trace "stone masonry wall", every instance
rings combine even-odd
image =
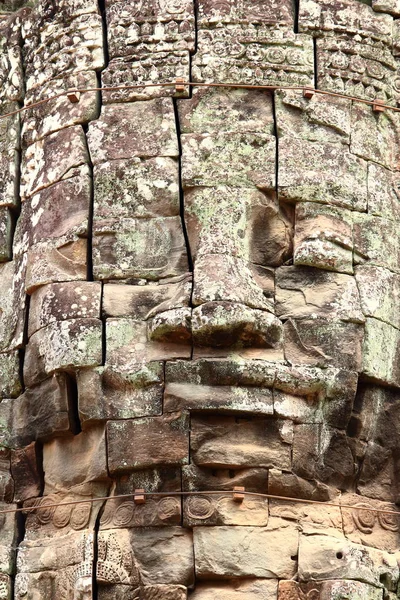
[[[400,190],[399,185],[400,113],[387,108],[378,112],[362,100],[378,100],[393,108],[400,104],[400,0],[0,0],[0,600],[306,600],[396,600],[399,585],[400,519],[395,513],[400,502]],[[311,88],[342,94],[304,96],[302,90],[188,86],[182,91],[148,84],[174,81],[178,77],[200,83],[229,83]],[[250,492],[317,501],[314,505],[251,495],[236,503],[230,492],[237,485]],[[142,488],[149,494],[142,505],[134,502],[133,491]],[[74,104],[61,92],[86,88]],[[60,95],[21,113],[18,109]],[[131,84],[132,89],[108,89]]]

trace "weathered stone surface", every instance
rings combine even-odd
[[[289,319],[284,326],[284,350],[286,359],[293,364],[305,364],[323,367],[330,365],[343,369],[357,371],[361,370],[362,350],[362,345],[364,334],[363,326],[355,323],[344,323],[340,321],[332,321],[320,318],[310,318],[308,319]]]
[[[53,323],[72,319],[85,318],[100,319],[101,287],[99,283],[82,282],[78,283],[70,282],[65,283],[46,285],[35,291],[31,297],[29,316],[28,336],[30,336],[39,329]]]
[[[209,583],[199,583],[191,597],[194,600],[212,600],[219,597],[222,600],[272,600],[276,598],[277,590],[277,581],[269,579],[265,580],[261,579],[255,580],[234,580],[224,583],[219,582]]]
[[[276,272],[276,299],[277,303],[276,310],[278,316],[283,319],[292,318],[309,318],[322,317],[331,319],[336,318],[344,321],[361,322],[365,320],[361,310],[359,290],[353,277],[343,274],[303,267],[288,266],[279,268]]]
[[[329,487],[316,481],[311,481],[303,479],[292,473],[287,473],[274,469],[270,469],[268,473],[268,493],[274,495],[301,498],[312,500],[316,500],[322,502],[330,499],[332,493]]]
[[[147,418],[121,421],[108,421],[107,426],[108,452],[108,465],[111,473],[123,472],[132,469],[141,469],[163,464],[168,465],[179,465],[188,463],[189,447],[189,421],[187,413],[172,413],[162,417]]]
[[[35,441],[24,448],[18,449],[11,451],[11,472],[14,482],[14,501],[20,503],[40,495],[43,488],[43,475],[40,463],[41,453],[39,448]]]
[[[212,386],[178,383],[167,383],[165,387],[163,408],[165,412],[173,412],[181,410],[188,410],[192,411],[203,410],[217,410],[220,412],[246,412],[258,414],[273,414],[273,397],[272,390],[267,388],[222,386]]]
[[[69,281],[80,281],[86,278],[88,269],[87,262],[87,240],[74,236],[73,240],[62,238],[49,243],[43,242],[31,247],[26,254],[27,267],[25,285],[27,293],[31,293],[41,286],[51,283]]]
[[[208,525],[217,526],[227,525],[246,526],[267,526],[269,517],[268,510],[268,500],[264,498],[245,496],[243,502],[239,503],[234,501],[231,494],[222,494],[219,496],[214,494],[209,496],[203,495],[192,495],[184,500],[184,518],[183,522],[184,526],[188,527]]]
[[[149,102],[137,102],[103,107],[100,119],[90,125],[88,135],[88,142],[92,160],[95,165],[112,160],[138,158],[165,157],[178,157],[178,147],[172,99],[157,99]]]
[[[125,379],[129,383],[133,384],[138,388],[160,383],[162,376],[162,359],[185,357],[189,358],[191,349],[189,345],[181,344],[152,342],[147,340],[147,327],[145,322],[127,318],[107,319],[106,326],[106,367],[118,375],[121,380]]]
[[[194,532],[194,542],[196,561],[196,574],[200,579],[209,578],[214,579],[232,577],[291,578],[295,574],[298,546],[298,532],[295,526],[278,518],[271,518],[267,527],[195,527]]]
[[[2,118],[0,121],[0,179],[0,206],[16,206],[19,191],[16,184],[16,177],[19,166],[19,158],[18,154],[19,144],[19,119],[15,117]],[[4,105],[0,105],[0,116],[8,112],[12,112],[17,109],[17,103],[8,103]]]
[[[11,512],[12,513],[6,513],[2,515],[1,532],[0,557],[0,572],[4,575],[11,575],[14,573],[15,553],[15,546],[17,538],[17,530],[15,514]],[[0,509],[3,511],[16,508],[16,504],[6,504],[2,502],[0,504]]]
[[[227,185],[235,187],[250,187],[255,186],[263,190],[273,190],[275,185],[275,138],[271,135],[255,133],[247,133],[239,134],[231,133],[220,133],[216,136],[212,134],[182,134],[182,141],[183,152],[182,161],[182,181],[185,188],[200,186],[212,187],[218,185]]]
[[[372,0],[372,7],[374,11],[388,13],[394,16],[400,16],[400,4],[399,0]]]
[[[358,600],[364,599],[373,600],[380,600],[382,597],[382,590],[368,584],[356,581],[332,580],[331,581],[319,582],[300,583],[293,581],[282,581],[279,583],[278,600],[298,600],[312,593],[317,598],[326,598],[326,600],[332,600],[335,598],[344,598],[349,596]]]
[[[282,323],[270,313],[264,311],[248,308],[247,306],[231,302],[210,302],[195,308],[192,312],[192,326],[193,338],[195,345],[215,347],[245,347],[250,346],[254,348],[280,348],[282,338]]]
[[[138,319],[147,319],[161,312],[175,308],[187,307],[189,305],[192,288],[192,278],[191,274],[187,274],[153,283],[149,283],[146,285],[104,285],[103,298],[103,310],[106,316],[115,317],[120,317],[131,316]]]
[[[80,126],[67,128],[52,134],[33,144],[26,149],[23,157],[21,187],[21,195],[24,199],[64,179],[70,178],[77,174],[77,167],[88,163],[88,154],[86,145],[85,134]]]
[[[87,318],[80,318],[63,321],[56,321],[44,327],[32,335],[26,350],[24,365],[24,379],[27,385],[33,385],[43,379],[54,371],[71,370],[84,367],[93,367],[101,365],[102,359],[102,324],[99,319]]]
[[[0,263],[5,262],[11,259],[11,251],[13,232],[13,218],[9,208],[5,207],[0,207]]]
[[[129,218],[135,217],[146,218],[163,216],[167,217],[179,215],[179,201],[178,166],[172,157],[159,157],[146,159],[116,160],[108,161],[95,166],[94,171],[94,212],[96,219],[101,218],[107,219],[124,217]]]
[[[209,490],[226,491],[232,490],[236,486],[244,486],[247,491],[258,492],[266,492],[268,483],[268,470],[261,468],[247,468],[231,470],[224,468],[219,469],[200,467],[194,464],[182,466],[182,486],[184,491],[205,491]]]
[[[193,81],[225,82],[229,81],[234,83],[270,85],[301,85],[308,86],[312,85],[313,69],[313,60],[312,41],[309,36],[292,34],[292,24],[290,30],[286,29],[284,38],[281,30],[272,23],[255,27],[245,22],[222,28],[199,29],[198,40],[197,52],[193,60]]]
[[[54,439],[43,444],[43,467],[45,475],[45,494],[66,490],[74,486],[88,483],[92,481],[101,481],[107,479],[107,464],[105,431],[103,427],[92,427],[84,432],[74,436]]]
[[[399,271],[399,266],[400,248],[397,233],[396,224],[391,220],[385,219],[370,215],[353,213],[354,260],[355,264],[362,264],[366,262],[369,264],[386,267],[395,271]],[[382,236],[382,231],[385,231],[385,236]]]
[[[323,535],[301,535],[299,549],[299,581],[306,581],[310,579],[317,580],[341,578],[359,581],[381,588],[385,586],[389,591],[394,589],[397,583],[398,575],[398,566],[394,555],[387,552],[369,548],[340,539]]]
[[[94,225],[93,252],[93,260],[94,274],[97,279],[107,280],[129,278],[156,280],[167,277],[173,277],[184,273],[188,271],[187,256],[181,221],[179,217],[159,217],[152,219],[124,219],[121,224],[121,219],[96,219]]]
[[[352,212],[324,206],[320,204],[301,203],[296,206],[296,220],[294,244],[294,264],[309,266],[352,274],[353,256]]]
[[[144,586],[141,592],[141,597],[145,600],[187,600],[187,588],[183,586],[165,585],[158,585]]]
[[[167,528],[151,528],[145,529],[135,528],[130,531],[132,549],[139,568],[142,581],[145,585],[165,584],[189,586],[193,584],[194,578],[194,563],[192,533],[188,530],[178,527],[169,527]]]
[[[350,149],[352,153],[365,159],[373,161],[389,169],[397,169],[398,165],[397,150],[399,142],[400,124],[397,114],[392,112],[374,113],[371,107],[362,104],[354,103],[352,107],[352,128]]]
[[[392,504],[384,503],[354,494],[345,494],[339,499],[342,506],[341,510],[343,521],[344,532],[347,538],[353,542],[391,552],[396,552],[398,548],[400,517],[396,515],[396,507]],[[350,505],[356,507],[353,510],[346,508]],[[388,513],[382,512],[375,512],[374,509],[382,511],[389,511]]]
[[[87,236],[87,224],[88,220],[91,194],[91,182],[90,173],[87,165],[76,169],[76,176],[63,180],[40,191],[24,201],[17,224],[14,241],[14,252],[20,254],[27,251],[30,247],[40,243],[58,242],[61,247],[62,242],[75,241],[77,236]]]
[[[191,461],[200,466],[229,468],[246,467],[275,467],[285,469],[290,468],[290,424],[279,420],[240,418],[225,416],[196,416],[191,418]]]
[[[394,327],[375,318],[367,318],[365,326],[365,336],[362,351],[362,372],[378,381],[391,385],[400,386],[400,374],[398,370],[398,366],[399,338],[400,334],[399,330]]]
[[[254,2],[247,0],[243,0],[240,2],[229,0],[221,4],[216,5],[208,0],[201,0],[199,3],[199,21],[201,26],[206,28],[215,24],[252,23],[263,24],[280,23],[291,26],[294,16],[293,5],[287,0],[279,3],[273,0],[267,4],[260,2]]]
[[[151,496],[147,495],[145,504],[135,504],[134,501],[126,498],[108,500],[104,508],[100,523],[101,530],[133,528],[131,527],[167,526],[180,525],[181,521],[181,498],[174,496]]]
[[[73,89],[92,89],[98,87],[96,72],[91,70],[89,71],[71,72],[45,82],[39,87],[35,87],[27,91],[25,101],[28,104],[39,102],[46,98],[46,102],[31,109],[24,120],[22,131],[22,141],[27,146],[50,134],[73,125],[85,124],[97,118],[100,112],[100,93],[95,91],[80,93],[79,102],[72,105],[67,96],[67,91]]]
[[[38,385],[27,390],[16,400],[4,400],[0,403],[1,425],[1,444],[7,447],[24,447],[34,440],[46,438],[55,433],[60,436],[70,431],[67,381],[64,375],[59,374],[52,377]]]
[[[257,132],[265,134],[274,134],[274,125],[272,105],[272,98],[269,92],[255,90],[235,89],[227,90],[223,88],[219,89],[195,87],[191,98],[183,101],[178,101],[180,128],[183,133],[218,133],[232,131],[239,133],[246,133]]]
[[[347,99],[328,95],[315,94],[310,98],[305,98],[301,91],[287,90],[277,90],[275,94],[275,103],[278,133],[280,139],[286,137],[288,142],[290,138],[326,143],[349,143],[351,128],[351,101]],[[347,147],[342,147],[337,150],[347,153]]]
[[[361,307],[365,316],[381,320],[397,328],[400,328],[400,319],[398,313],[395,309],[395,305],[400,294],[400,276],[383,267],[365,265],[361,265],[355,268],[355,277],[360,294]]]
[[[399,217],[399,206],[397,182],[399,177],[394,173],[378,164],[371,162],[368,165],[368,213],[388,219],[397,221]]]
[[[367,206],[367,162],[355,156],[343,148],[341,144],[324,143],[319,141],[307,141],[285,136],[279,140],[279,176],[278,189],[280,197],[283,201],[296,202],[318,202],[330,205],[365,211]],[[312,155],[312,163],[310,163],[310,155]]]
[[[163,378],[159,369],[154,369],[153,374],[154,381],[146,381],[146,376],[141,384],[139,373],[130,383],[128,374],[119,373],[111,368],[98,367],[94,369],[80,369],[77,373],[78,399],[79,416],[81,423],[84,428],[93,423],[110,419],[124,419],[162,415],[163,390],[162,385]]]
[[[26,307],[26,299],[24,291],[24,281],[26,270],[26,255],[7,263],[0,264],[0,276],[2,283],[0,290],[0,352],[8,352],[22,346]]]
[[[14,398],[18,397],[22,390],[20,378],[20,364],[18,352],[13,352],[6,354],[0,354],[0,398]]]

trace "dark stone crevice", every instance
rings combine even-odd
[[[87,232],[87,281],[94,281],[93,268],[93,257],[92,253],[93,247],[93,224],[94,202],[94,186],[93,163],[92,163],[90,150],[87,139],[88,124],[83,125],[83,130],[85,134],[85,140],[88,158],[88,164],[90,176],[90,198],[88,215]]]
[[[294,0],[294,33],[299,33],[299,16],[300,4],[300,0]]]
[[[76,435],[82,432],[82,429],[79,414],[78,393],[78,389],[77,382],[75,374],[67,375],[68,395],[68,408],[70,427],[72,433]]]
[[[105,65],[103,71],[108,65],[110,60],[109,56],[108,39],[108,27],[106,9],[106,0],[98,0],[100,14],[102,18],[103,24],[103,43],[104,57]]]

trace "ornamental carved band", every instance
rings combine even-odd
[[[396,600],[399,583],[400,543],[400,372],[400,0],[0,0],[0,600]]]

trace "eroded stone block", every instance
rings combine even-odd
[[[360,294],[361,307],[365,316],[381,320],[397,328],[400,328],[400,319],[398,312],[395,308],[400,292],[400,275],[394,273],[383,267],[364,265],[356,266],[355,273],[355,277]]]
[[[22,389],[20,378],[20,362],[18,352],[4,354],[0,353],[0,398],[14,398],[18,397]]]
[[[40,495],[43,488],[43,474],[40,462],[41,456],[40,450],[36,442],[33,442],[26,447],[11,451],[11,472],[14,482],[14,502],[21,503],[31,498],[34,498]]]
[[[26,384],[30,386],[42,380],[48,375],[55,371],[75,369],[85,367],[95,367],[102,364],[102,322],[97,319],[85,319],[81,318],[51,323],[32,335],[27,346],[24,364],[24,379]]]
[[[275,600],[277,592],[277,581],[270,579],[264,580],[260,578],[255,580],[238,580],[224,583],[220,582],[206,583],[199,583],[192,594],[192,600],[212,600],[216,598],[223,600]]]
[[[260,492],[265,492],[268,484],[268,470],[263,468],[246,468],[230,470],[225,467],[219,469],[202,467],[193,464],[182,466],[182,486],[184,491],[199,491],[216,490],[227,491],[231,490],[236,486],[244,486],[247,491]]]
[[[58,284],[51,284],[40,288],[33,293],[30,303],[28,334],[30,336],[41,328],[53,323],[73,319],[83,318],[100,319],[101,287],[101,283],[83,282],[78,283],[70,282]]]
[[[194,540],[196,560],[196,575],[201,579],[210,578],[214,579],[232,577],[283,578],[290,578],[295,574],[299,535],[296,526],[278,518],[271,518],[267,527],[194,527]]]
[[[94,223],[93,254],[93,267],[95,278],[106,280],[129,278],[134,279],[146,279],[153,280],[180,275],[188,271],[188,265],[187,252],[180,217],[161,217],[150,219],[118,219],[96,219]]]
[[[332,580],[333,581],[303,583],[284,581],[279,582],[278,600],[299,600],[306,595],[312,594],[317,598],[323,598],[327,600],[332,600],[338,598],[344,598],[350,596],[356,600],[366,599],[367,600],[381,600],[382,596],[382,590],[368,584],[356,581]]]
[[[137,102],[103,107],[100,118],[90,125],[88,135],[88,142],[92,160],[95,165],[106,161],[122,159],[131,159],[135,157],[175,157],[179,156],[174,111],[171,99],[164,98],[145,102]]]
[[[123,472],[132,469],[141,469],[161,465],[179,465],[188,463],[189,447],[189,419],[187,413],[172,413],[167,416],[120,421],[108,421],[107,426],[108,448],[108,465],[111,473]]]
[[[222,494],[219,496],[214,494],[209,496],[203,495],[198,496],[194,495],[190,496],[184,500],[184,526],[189,527],[210,525],[211,526],[220,526],[225,525],[234,526],[267,526],[269,517],[268,510],[268,500],[264,498],[257,498],[246,495],[243,502],[239,503],[234,501],[231,494]]]
[[[398,363],[399,341],[400,331],[394,327],[375,318],[367,318],[365,326],[365,336],[362,351],[362,371],[369,376],[385,384],[393,385],[397,387],[400,385],[400,374],[398,370]]]
[[[290,433],[290,425],[281,420],[240,418],[225,416],[200,416],[196,415],[191,418],[191,461],[200,466],[221,468],[254,467],[275,467],[285,469],[290,469],[291,460]]]
[[[0,278],[2,282],[0,289],[0,352],[7,352],[11,351],[22,346],[26,308],[26,298],[24,288],[24,284],[26,269],[26,255],[11,261],[0,265]]]

